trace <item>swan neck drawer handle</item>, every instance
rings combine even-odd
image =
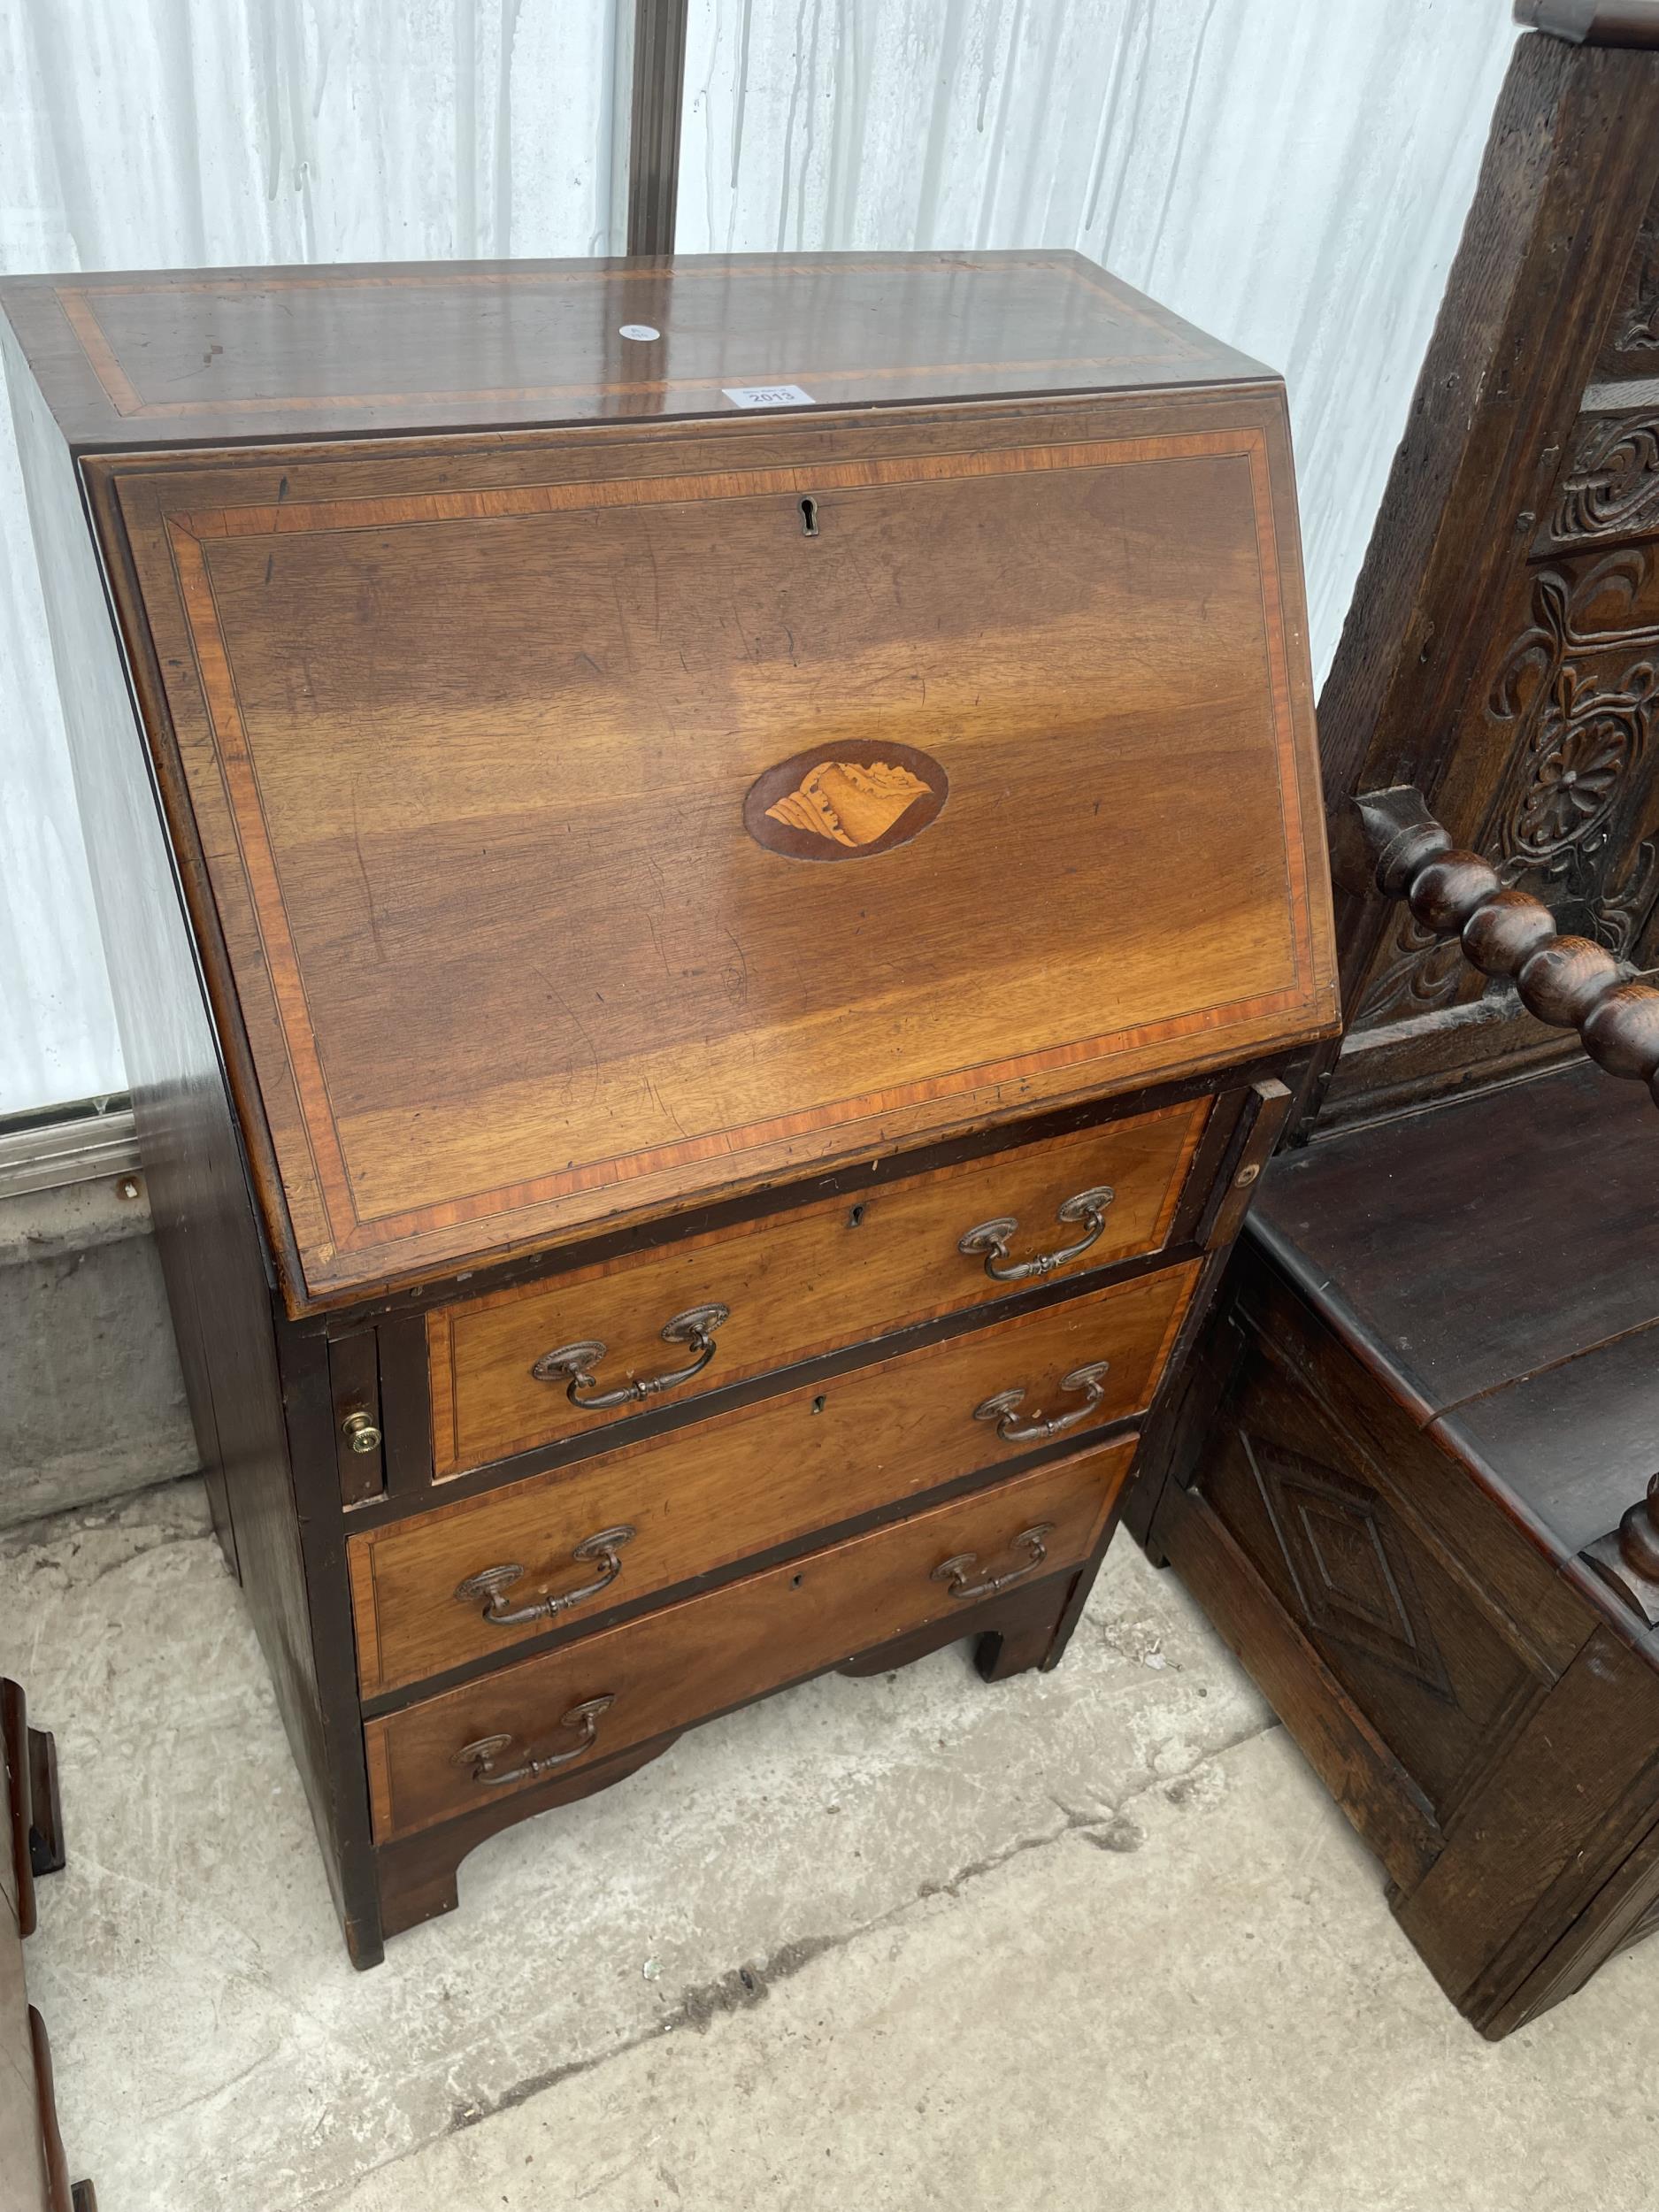
[[[584,1755],[595,1744],[599,1717],[615,1702],[614,1694],[603,1694],[572,1706],[561,1717],[558,1726],[580,1732],[580,1740],[570,1749],[528,1759],[508,1770],[498,1769],[496,1762],[515,1741],[511,1734],[495,1734],[469,1743],[455,1755],[456,1763],[469,1770],[474,1782],[497,1787],[517,1784],[565,1766]]]
[[[618,1552],[637,1532],[632,1525],[621,1525],[594,1534],[573,1548],[570,1557],[579,1565],[596,1564],[601,1571],[593,1579],[572,1590],[543,1595],[533,1602],[508,1609],[504,1594],[526,1574],[525,1567],[514,1562],[487,1567],[463,1581],[453,1593],[457,1601],[472,1608],[481,1600],[480,1617],[496,1626],[515,1627],[543,1619],[554,1619],[601,1593],[617,1578],[622,1570]]]
[[[986,1399],[974,1410],[974,1419],[995,1423],[999,1439],[1010,1443],[1035,1442],[1056,1436],[1078,1426],[1097,1410],[1104,1396],[1104,1381],[1111,1365],[1109,1359],[1078,1367],[1063,1378],[1058,1388],[1067,1394],[1082,1393],[1083,1403],[1071,1411],[1044,1419],[1040,1417],[1021,1423],[1017,1413],[1026,1394],[1024,1386],[1013,1386]]]
[[[1009,1262],[1009,1240],[1018,1233],[1018,1223],[1016,1217],[1001,1217],[980,1224],[960,1239],[958,1251],[970,1258],[983,1256],[986,1274],[994,1281],[1008,1283],[1039,1280],[1086,1254],[1103,1233],[1106,1213],[1116,1195],[1110,1187],[1098,1187],[1073,1194],[1058,1208],[1057,1217],[1063,1224],[1082,1224],[1085,1233],[1075,1243],[1023,1263]]]
[[[1040,1524],[1029,1528],[1012,1540],[1009,1548],[1015,1553],[1024,1549],[1030,1555],[1024,1563],[1003,1573],[975,1582],[967,1578],[979,1563],[978,1555],[971,1552],[956,1555],[941,1563],[933,1571],[932,1578],[949,1583],[949,1595],[953,1601],[964,1601],[992,1597],[1033,1573],[1045,1563],[1047,1555],[1044,1539],[1053,1532],[1053,1524]]]
[[[602,1340],[588,1340],[562,1347],[539,1356],[529,1371],[537,1381],[565,1384],[569,1402],[584,1410],[606,1411],[649,1400],[692,1379],[707,1367],[716,1354],[715,1332],[730,1318],[730,1308],[715,1302],[687,1310],[672,1317],[660,1332],[664,1342],[686,1346],[695,1356],[687,1365],[660,1375],[634,1380],[607,1392],[598,1392],[594,1371],[608,1349]]]

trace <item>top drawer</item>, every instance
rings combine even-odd
[[[677,1400],[1007,1294],[1033,1275],[1002,1285],[987,1269],[1019,1269],[1051,1254],[1075,1256],[1041,1274],[1079,1271],[1157,1248],[1165,1240],[1210,1103],[1203,1098],[831,1201],[433,1311],[427,1324],[436,1474],[442,1477],[590,1431],[640,1409],[640,1398],[594,1409],[572,1402],[566,1371],[540,1379],[532,1371],[548,1354],[581,1344],[588,1352],[577,1397],[604,1398],[636,1382],[691,1367],[696,1350],[662,1334],[678,1315],[715,1302],[728,1310],[712,1331],[713,1356],[672,1394]],[[964,1233],[993,1221],[1005,1226],[1006,1256],[960,1252]]]

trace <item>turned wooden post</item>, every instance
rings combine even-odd
[[[1631,1572],[1659,1585],[1659,1471],[1651,1478],[1644,1496],[1627,1509],[1621,1521],[1617,1540],[1622,1562]]]
[[[1649,1627],[1659,1626],[1659,1475],[1657,1471],[1649,1480],[1645,1494],[1625,1511],[1617,1530],[1587,1546],[1582,1556],[1610,1585],[1630,1601]]]
[[[1504,886],[1493,865],[1475,853],[1454,849],[1450,833],[1433,818],[1416,787],[1401,786],[1357,796],[1353,801],[1379,892],[1405,901],[1418,923],[1439,937],[1459,936],[1465,956],[1482,973],[1511,979],[1527,1010],[1547,1024],[1578,1030],[1588,1056],[1610,1075],[1645,1082],[1659,1104],[1659,987],[1637,979],[1633,971],[1604,948],[1584,938],[1559,934],[1550,909],[1534,896]]]

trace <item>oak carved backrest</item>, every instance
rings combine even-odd
[[[1485,857],[1502,882],[1544,901],[1561,932],[1604,947],[1630,970],[1659,968],[1659,52],[1574,44],[1538,34],[1519,40],[1495,115],[1480,180],[1334,666],[1319,706],[1333,848],[1351,846],[1356,795],[1414,786],[1455,843]],[[1453,934],[1437,933],[1350,868],[1337,912],[1348,1036],[1339,1058],[1328,1057],[1302,1125],[1372,1116],[1578,1054],[1578,1037],[1532,1018],[1508,977],[1482,974]],[[1659,38],[1659,0],[1634,7]]]

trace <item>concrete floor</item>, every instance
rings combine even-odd
[[[1648,2212],[1659,2200],[1653,2061],[1659,2023],[1659,1943],[1628,1955],[1570,2005],[1494,2048],[1461,2024],[1393,1928],[1375,1869],[1182,1593],[1121,1540],[1062,1670],[988,1689],[956,1650],[872,1683],[830,1678],[714,1725],[614,1791],[497,1837],[463,1867],[461,1913],[397,1939],[369,1976],[348,1967],[260,1658],[191,1484],[15,1532],[0,1543],[0,1659],[59,1740],[71,1866],[43,1885],[29,1982],[51,2028],[71,2164],[96,2178],[103,2212],[550,2212],[550,2208],[988,2212]]]

